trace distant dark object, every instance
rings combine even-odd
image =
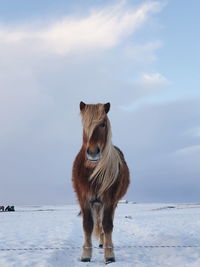
[[[7,206],[5,209],[5,211],[9,211],[10,210],[10,206]]]
[[[5,209],[5,211],[15,211],[14,206],[7,206]]]
[[[5,210],[4,206],[0,206],[0,211],[4,211]]]
[[[126,216],[125,217],[125,218],[132,219],[132,216],[128,215]]]
[[[128,204],[128,200],[120,200],[119,203],[126,204]]]
[[[78,212],[77,216],[81,216],[82,215],[80,210],[79,213]]]

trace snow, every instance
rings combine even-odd
[[[199,234],[200,226],[200,204],[132,204],[120,203],[116,211],[114,225],[113,240],[115,247],[116,262],[109,266],[118,267],[124,266],[135,267],[179,266],[200,267],[200,238]],[[0,266],[6,267],[14,266],[18,267],[29,266],[36,266],[40,267],[45,266],[65,267],[70,266],[104,266],[103,250],[98,248],[98,242],[94,240],[93,256],[90,263],[84,263],[80,262],[81,247],[83,240],[81,217],[77,216],[80,208],[76,205],[65,205],[61,206],[15,206],[16,212],[0,212]]]

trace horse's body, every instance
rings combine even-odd
[[[104,248],[104,254],[106,263],[115,261],[113,249],[112,238],[113,222],[114,212],[118,202],[126,192],[129,184],[129,171],[122,152],[116,147],[112,145],[111,138],[111,129],[109,120],[107,114],[110,108],[110,103],[105,104],[87,105],[81,102],[80,107],[83,125],[83,143],[80,151],[76,157],[73,166],[73,175],[72,179],[74,188],[81,208],[81,213],[83,217],[84,241],[83,250],[81,260],[84,261],[90,261],[92,254],[92,244],[91,237],[92,233],[101,240],[99,246]]]

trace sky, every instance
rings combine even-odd
[[[56,204],[75,203],[76,197],[72,189],[71,176],[72,163],[82,144],[82,128],[79,110],[80,100],[89,103],[112,103],[109,115],[112,127],[113,143],[123,151],[131,173],[131,184],[125,199],[136,202],[199,202],[200,188],[200,68],[199,1],[138,1],[108,1],[88,0],[68,1],[56,0],[34,1],[18,0],[11,3],[0,0],[0,158],[0,205],[39,204]]]

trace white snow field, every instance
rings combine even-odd
[[[109,265],[110,266],[122,267],[127,266],[131,267],[140,266],[154,267],[159,266],[182,267],[187,266],[200,267],[200,204],[122,204],[121,202],[116,210],[114,225],[113,239],[115,247],[116,262]],[[84,263],[80,262],[81,247],[83,239],[82,226],[82,218],[77,216],[80,208],[76,205],[65,205],[61,206],[21,206],[15,207],[17,212],[0,212],[0,267],[14,266],[18,267],[29,266],[47,266],[64,267],[81,266],[104,266],[103,250],[99,248],[96,239],[93,243],[94,247],[92,259],[90,263]]]

